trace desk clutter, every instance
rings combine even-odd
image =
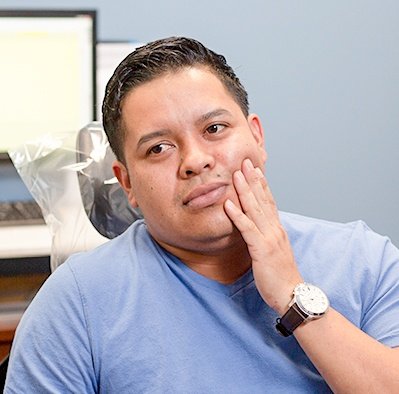
[[[29,201],[4,201],[0,202],[0,226],[24,225],[41,224],[45,224],[41,209],[38,204],[34,201]]]

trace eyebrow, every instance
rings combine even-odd
[[[223,115],[227,115],[231,116],[232,115],[228,110],[221,108],[211,111],[206,113],[202,115],[197,119],[195,123],[198,125],[203,123],[215,117],[217,117]]]
[[[139,139],[137,145],[137,149],[138,149],[144,144],[149,141],[150,141],[155,138],[161,137],[166,135],[169,134],[167,130],[157,130],[144,135]]]

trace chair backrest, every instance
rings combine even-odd
[[[100,122],[92,122],[79,131],[77,138],[77,163],[86,163],[81,170],[78,171],[78,177],[83,204],[85,211],[91,222],[100,234],[108,238],[113,238],[122,233],[135,220],[141,217],[141,213],[139,209],[133,209],[129,204],[125,194],[113,174],[112,168],[112,164],[115,160],[115,156],[110,148],[106,135]]]
[[[120,234],[135,220],[141,217],[141,212],[130,207],[124,193],[112,173],[111,163],[115,160],[100,122],[92,122],[77,133],[67,133],[60,135],[45,136],[41,139],[27,144],[10,154],[16,168],[33,196],[43,211],[43,215],[52,237],[51,269],[55,270],[70,254],[90,249]]]

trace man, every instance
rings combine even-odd
[[[6,392],[105,392],[109,393],[164,392],[182,393],[347,392],[399,392],[399,252],[387,239],[372,232],[362,222],[338,224],[278,212],[263,172],[266,157],[262,125],[257,115],[248,113],[247,93],[225,60],[196,41],[184,38],[171,38],[153,42],[129,55],[118,67],[108,85],[103,107],[103,122],[112,148],[117,156],[114,171],[132,206],[140,208],[146,220],[136,222],[122,235],[93,251],[73,256],[54,273],[39,292],[20,323],[11,356]]]

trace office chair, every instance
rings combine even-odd
[[[8,152],[18,172],[42,210],[43,215],[52,237],[52,243],[50,263],[53,272],[70,254],[91,249],[122,233],[132,222],[142,217],[140,209],[134,209],[129,205],[125,194],[114,177],[111,165],[116,158],[109,146],[107,138],[100,122],[92,122],[78,132],[46,136],[36,141],[28,143],[16,151]]]

